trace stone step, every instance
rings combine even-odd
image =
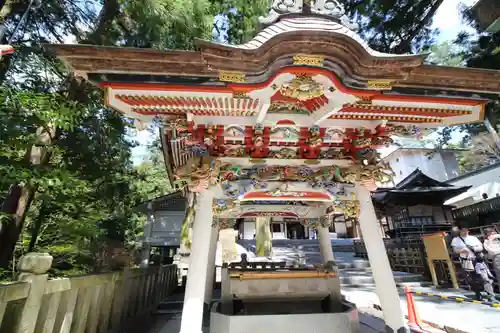
[[[367,276],[353,275],[344,275],[344,272],[341,272],[340,278],[342,286],[343,285],[355,286],[374,285],[375,282],[373,276],[365,275]],[[412,283],[419,283],[422,279],[422,275],[412,274],[402,274],[400,275],[394,275],[394,279],[397,284],[414,282]]]
[[[169,311],[174,311],[170,313],[175,313],[175,311],[179,311],[179,309],[182,309],[184,301],[182,300],[178,300],[180,301],[164,301],[158,304],[157,310],[159,311],[163,311],[166,313]]]

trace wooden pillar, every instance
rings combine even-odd
[[[144,239],[142,245],[141,256],[141,260],[140,267],[143,268],[148,267],[149,263],[151,247],[149,242],[149,238],[151,237],[152,230],[154,222],[154,214],[153,207],[151,202],[149,202],[147,208],[147,220],[144,229],[143,235]]]

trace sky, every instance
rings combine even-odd
[[[459,4],[462,3],[468,6],[471,6],[477,2],[477,0],[445,0],[436,13],[433,22],[433,27],[439,29],[440,33],[437,39],[437,43],[454,39],[459,32],[464,30],[469,31],[474,31],[462,22],[458,8]],[[149,131],[145,130],[143,131],[138,131],[131,137],[139,143],[139,146],[134,148],[132,152],[134,163],[139,163],[147,154],[147,145],[154,139]],[[459,141],[461,137],[460,133],[455,133],[452,137],[452,141]],[[384,149],[381,152],[383,156],[391,152],[394,148]]]

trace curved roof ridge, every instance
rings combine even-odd
[[[360,45],[371,55],[377,57],[403,57],[416,56],[409,54],[392,54],[380,52],[373,49],[355,32],[342,24],[335,21],[315,16],[308,16],[304,17],[294,17],[284,18],[260,31],[252,40],[244,44],[238,45],[229,45],[223,44],[226,46],[243,49],[257,49],[273,38],[284,33],[304,31],[320,31],[336,33],[347,36],[355,41]]]

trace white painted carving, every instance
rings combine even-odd
[[[345,12],[343,8],[339,3],[338,1],[334,0],[316,0],[310,10],[314,13],[325,15],[329,15],[335,17],[335,18],[339,18],[345,14]]]
[[[271,24],[275,22],[281,15],[285,14],[296,13],[300,13],[302,10],[303,0],[274,0],[272,4],[269,12],[267,17],[259,17],[259,21],[263,24]]]
[[[352,30],[358,30],[358,24],[352,24],[346,15],[343,7],[338,0],[311,0],[311,13],[330,16],[340,21],[340,23]],[[260,17],[259,21],[264,24],[271,24],[276,22],[282,14],[295,14],[303,12],[303,0],[274,0],[267,17]]]

